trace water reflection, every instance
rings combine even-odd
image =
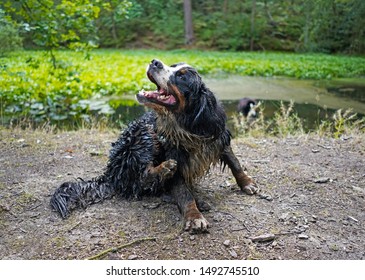
[[[224,78],[210,78],[206,79],[208,85],[217,95],[222,100],[237,100],[243,97],[249,97],[261,100],[278,100],[289,101],[293,100],[297,104],[303,104],[303,106],[309,104],[315,105],[324,109],[347,109],[351,108],[358,113],[365,114],[365,79],[351,80],[321,81],[301,80],[285,78],[272,78],[252,77],[231,76]]]

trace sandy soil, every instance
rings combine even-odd
[[[109,259],[365,259],[365,135],[354,135],[335,140],[306,135],[282,139],[274,138],[246,138],[233,140],[233,147],[239,159],[260,186],[261,194],[249,197],[240,192],[230,172],[221,172],[219,167],[214,168],[198,185],[198,196],[211,206],[204,214],[212,226],[208,234],[192,235],[182,230],[182,222],[176,206],[158,197],[146,198],[140,201],[128,201],[116,198],[76,211],[66,220],[62,220],[49,206],[50,197],[55,188],[62,182],[80,177],[89,178],[99,175],[106,164],[110,144],[117,138],[117,133],[112,131],[82,130],[75,132],[48,133],[44,131],[20,130],[11,130],[0,128],[0,259],[86,259],[102,253],[98,258]]]

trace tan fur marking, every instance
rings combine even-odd
[[[170,85],[171,89],[175,92],[175,96],[177,97],[178,101],[178,109],[175,111],[179,112],[182,112],[184,110],[185,106],[185,98],[181,92],[179,90],[176,85]]]

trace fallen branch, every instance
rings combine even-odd
[[[138,239],[133,241],[129,243],[107,249],[99,253],[98,254],[88,258],[88,260],[93,260],[98,259],[102,257],[110,252],[114,252],[126,247],[141,243],[141,242],[148,241],[154,241],[157,239],[154,237],[148,237],[146,238]]]

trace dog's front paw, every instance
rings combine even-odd
[[[201,233],[205,233],[208,232],[209,224],[202,214],[200,214],[199,217],[190,217],[192,218],[187,217],[185,223],[185,231],[188,231],[193,234]]]
[[[258,188],[256,184],[257,183],[252,182],[251,183],[247,185],[242,187],[241,190],[247,194],[249,195],[253,195],[257,193],[259,189]]]
[[[239,178],[242,179],[237,181],[237,182],[239,186],[243,192],[249,195],[253,195],[257,193],[258,193],[259,189],[256,184],[252,177],[245,174],[243,174],[243,178]]]

